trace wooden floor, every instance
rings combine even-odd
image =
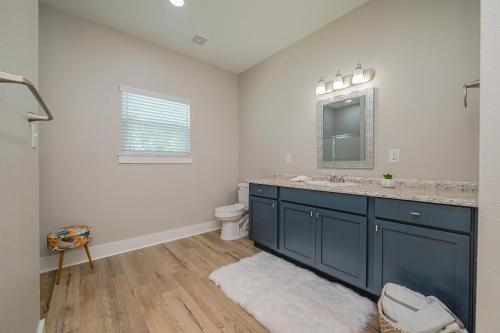
[[[47,317],[50,302],[54,285],[55,285],[56,271],[52,271],[50,272],[44,273],[40,275],[40,318],[42,319]]]
[[[46,317],[46,332],[90,332],[190,332],[268,332],[251,315],[227,298],[223,294],[207,277],[213,270],[259,252],[247,239],[228,242],[219,240],[219,232],[212,232],[95,261],[95,267],[92,271],[87,264],[83,264],[64,269],[60,285],[54,286],[51,298],[50,293],[54,280],[54,272],[42,274],[41,281],[41,315]],[[374,317],[365,333],[379,333],[377,322]]]

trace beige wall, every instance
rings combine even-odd
[[[39,319],[39,269],[38,188],[38,150],[31,148],[31,127],[25,117],[26,111],[38,112],[37,104],[27,89],[22,86],[7,85],[2,83],[0,87],[0,249],[1,256],[0,263],[0,332],[19,333],[30,333],[36,331]],[[38,80],[38,0],[0,0],[0,70],[25,76],[36,84]]]
[[[44,95],[56,114],[56,121],[42,128],[41,174],[42,178],[42,239],[48,230],[65,223],[89,223],[95,226],[95,243],[107,242],[210,220],[215,206],[235,200],[235,186],[238,176],[238,83],[235,75],[109,29],[42,6],[41,11],[41,82]],[[275,172],[315,173],[332,171],[315,169],[315,85],[320,75],[332,79],[337,69],[351,73],[357,61],[376,70],[376,78],[371,85],[376,86],[375,126],[375,170],[342,170],[341,173],[376,175],[389,171],[400,177],[463,180],[476,180],[478,176],[478,92],[472,92],[470,109],[462,108],[461,84],[479,77],[479,1],[460,0],[422,1],[373,0],[367,4],[249,70],[240,77],[239,178],[267,176]],[[500,117],[497,95],[500,83],[499,6],[495,0],[482,0],[482,25],[480,199],[477,333],[494,332],[500,325],[495,304],[500,297],[498,264],[500,231],[498,220],[499,168],[498,150]],[[115,156],[120,146],[120,128],[119,83],[189,98],[192,102],[193,151],[196,161],[194,165],[117,165]],[[8,291],[9,281],[33,277],[23,251],[22,258],[12,257],[7,264],[17,262],[26,264],[19,275],[1,275],[2,301]],[[401,148],[401,164],[387,163],[387,150],[394,147]],[[9,309],[2,303],[0,327],[2,331],[19,302]],[[23,225],[1,233],[31,233],[30,225]],[[37,76],[31,55],[21,61],[29,63],[26,74]],[[32,281],[24,291],[28,294],[38,292]],[[293,155],[293,164],[283,164],[286,153]],[[31,328],[34,320],[17,321]],[[4,96],[0,96],[0,108],[5,107]],[[0,66],[5,64],[5,54],[1,53]],[[35,1],[26,1],[27,6],[37,6]],[[8,35],[0,35],[2,43]]]
[[[373,0],[243,73],[240,78],[240,179],[259,176],[268,176],[275,172],[304,173],[333,173],[380,176],[387,171],[394,173],[396,177],[456,180],[478,180],[478,91],[471,92],[471,108],[464,110],[461,84],[479,78],[479,1],[463,0]],[[369,85],[375,87],[375,168],[371,170],[320,170],[316,168],[316,144],[315,85],[322,75],[331,81],[338,69],[346,73],[352,73],[357,62],[376,70],[376,78]],[[401,163],[393,164],[388,162],[389,148],[401,148]],[[292,154],[292,164],[284,164],[285,154]]]
[[[481,103],[480,142],[479,212],[478,271],[477,311],[477,333],[499,332],[500,322],[498,303],[500,296],[499,278],[500,274],[500,180],[499,176],[500,166],[500,156],[499,152],[500,138],[500,102],[499,98],[500,86],[500,19],[500,2],[496,0],[481,0],[481,86],[480,99]]]
[[[236,201],[238,171],[238,77],[234,74],[99,25],[42,5],[40,9],[40,83],[42,91],[55,115],[55,120],[42,128],[40,160],[41,214],[41,235],[42,241],[49,230],[68,223],[85,223],[93,226],[94,245],[110,242],[213,220],[213,210],[218,206]],[[192,152],[196,162],[190,165],[130,165],[118,164],[116,156],[120,151],[121,137],[121,102],[119,90],[121,84],[190,99],[191,103]],[[43,255],[48,254],[42,243]]]

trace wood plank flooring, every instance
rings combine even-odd
[[[56,271],[52,271],[50,272],[44,273],[40,275],[40,318],[42,319],[47,317],[47,315],[54,285],[55,285]]]
[[[230,300],[208,279],[208,275],[217,268],[237,261],[260,251],[247,239],[228,242],[219,240],[219,232],[215,231],[95,261],[95,267],[92,271],[86,263],[64,269],[60,285],[53,286],[52,297],[49,296],[54,282],[54,272],[42,274],[41,281],[42,317],[46,316],[46,333],[77,332],[81,333],[120,332],[142,332],[146,333],[165,332],[268,332],[251,315]],[[373,318],[364,333],[379,333],[377,320]]]

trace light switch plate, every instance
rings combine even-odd
[[[389,149],[389,162],[394,163],[399,163],[400,159],[400,149],[396,148],[392,148],[394,149]]]
[[[291,154],[286,154],[285,157],[285,163],[287,164],[291,164],[292,162],[292,158]]]

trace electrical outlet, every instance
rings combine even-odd
[[[291,164],[292,162],[292,158],[291,154],[286,154],[285,157],[285,163],[287,164]]]
[[[389,162],[394,163],[399,163],[400,159],[400,149],[396,148],[389,150]]]

